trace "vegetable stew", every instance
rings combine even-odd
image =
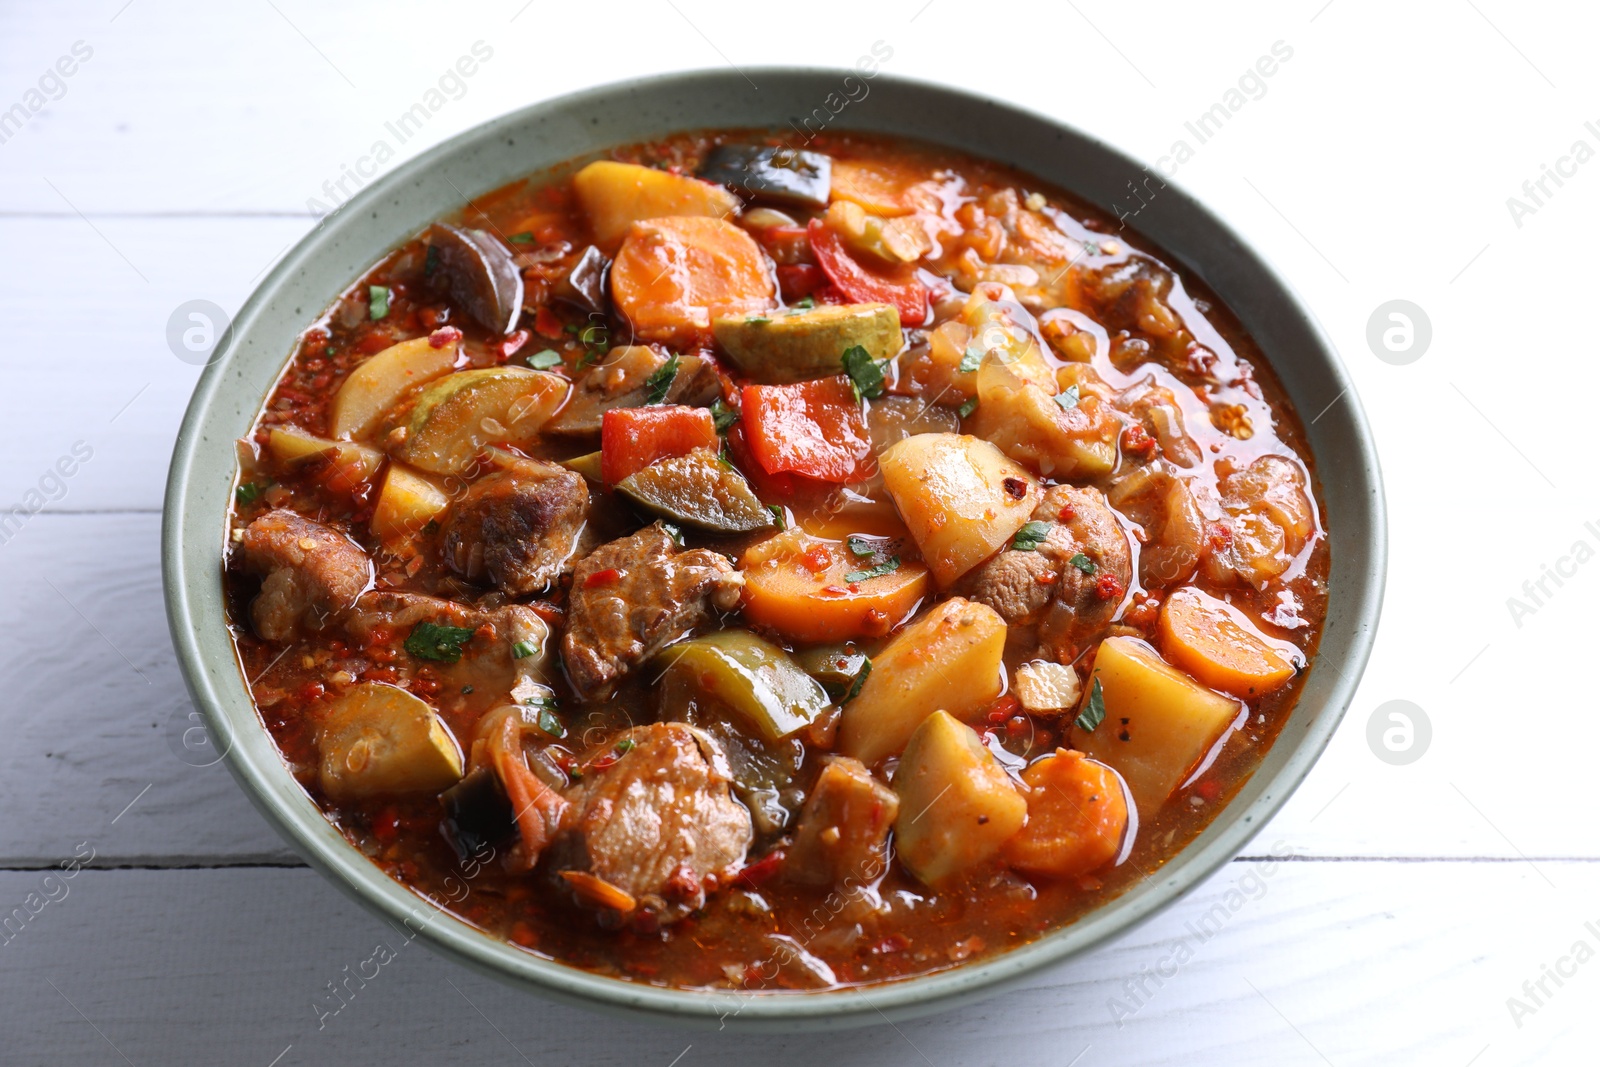
[[[1325,614],[1328,549],[1301,425],[1256,347],[1221,303],[1144,241],[1070,195],[1007,168],[926,145],[865,135],[821,135],[800,151],[759,130],[680,134],[514,182],[421,232],[374,266],[305,331],[240,452],[225,582],[239,660],[262,718],[292,773],[357,849],[422,897],[523,950],[618,978],[681,988],[805,990],[906,978],[1009,949],[1081,917],[1174,857],[1229,802],[1272,744],[1299,693]]]

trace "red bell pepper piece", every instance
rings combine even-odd
[[[776,269],[780,290],[784,299],[788,301],[797,301],[813,295],[829,284],[829,280],[815,264],[779,264]]]
[[[787,472],[827,482],[842,483],[855,479],[860,461],[870,454],[870,440],[862,405],[848,378],[843,375],[788,385],[746,385],[742,391],[742,428],[744,440],[760,468],[771,475]]]
[[[928,291],[913,267],[885,268],[869,267],[848,254],[840,236],[820,219],[813,219],[809,224],[808,233],[814,256],[822,270],[839,290],[852,302],[876,302],[889,304],[897,308],[903,327],[922,326],[927,319]]]
[[[603,414],[601,440],[601,468],[604,481],[612,485],[661,459],[687,454],[698,447],[718,448],[718,438],[709,409],[679,405],[653,405],[645,407],[609,409]]]

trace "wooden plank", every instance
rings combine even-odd
[[[54,896],[0,948],[7,975],[7,1063],[243,1063],[481,1063],[714,1065],[848,1063],[1018,1064],[1347,1064],[1384,1061],[1493,1067],[1513,1063],[1586,1061],[1595,963],[1578,968],[1517,1027],[1505,1003],[1583,939],[1594,950],[1600,866],[1559,864],[1554,891],[1523,864],[1235,863],[1168,912],[1120,940],[986,1003],[920,1021],[847,1033],[794,1037],[679,1031],[592,1016],[502,987],[405,942],[308,870],[80,871],[72,880],[45,882],[42,872],[0,873],[0,904],[9,909],[48,889]],[[382,943],[396,956],[341,1000],[328,992]],[[1472,886],[1472,906],[1440,906],[1460,896],[1464,881]]]
[[[101,219],[92,224],[76,219],[0,219],[0,246],[30,253],[0,257],[0,309],[13,350],[30,356],[7,362],[8,386],[0,400],[0,453],[7,458],[0,476],[0,510],[30,502],[29,492],[41,492],[51,509],[160,508],[173,437],[201,368],[176,356],[167,341],[168,319],[185,301],[207,299],[232,314],[273,261],[311,225],[299,219]],[[79,442],[93,456],[58,488],[48,473]],[[308,324],[319,309],[307,309]]]
[[[6,679],[0,726],[9,742],[0,749],[0,865],[47,863],[82,841],[95,841],[105,863],[295,861],[294,855],[251,807],[225,768],[192,730],[192,709],[176,665],[161,604],[157,515],[40,516],[0,550],[0,631],[12,636],[0,646],[0,676]]]

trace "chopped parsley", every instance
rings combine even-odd
[[[677,525],[663,521],[660,524],[662,528],[674,542],[676,544],[681,547],[685,544],[681,529]]]
[[[816,307],[814,298],[810,296],[806,296],[791,306],[797,309],[810,309]]]
[[[460,661],[463,648],[476,632],[473,628],[458,627],[423,621],[414,627],[404,644],[406,651],[418,658],[453,663]]]
[[[236,487],[235,496],[238,503],[242,505],[249,505],[259,499],[264,487],[253,482],[243,483]]]
[[[783,506],[775,504],[769,504],[765,507],[772,513],[775,526],[779,531],[783,531],[787,529],[787,521]]]
[[[1103,698],[1103,692],[1100,680],[1096,677],[1093,682],[1089,697],[1082,711],[1075,720],[1075,725],[1086,732],[1093,732],[1103,721],[1106,713]]]
[[[660,404],[664,402],[678,373],[681,361],[677,354],[673,354],[668,360],[649,376],[645,383],[645,387],[647,395],[646,402],[651,405]]]
[[[1067,562],[1078,569],[1084,574],[1088,576],[1092,576],[1097,573],[1097,565],[1084,554],[1080,552],[1071,557]]]
[[[562,363],[562,357],[555,350],[547,348],[527,356],[527,364],[531,367],[542,370],[549,369]]]
[[[872,661],[868,658],[864,658],[861,668],[855,676],[841,703],[844,704],[849,702],[859,695],[872,669]]]
[[[531,244],[536,242],[533,234],[529,232],[520,232],[509,236],[508,241],[514,244]]]
[[[516,642],[512,647],[511,652],[513,659],[518,659],[527,658],[538,654],[540,650],[538,645],[530,641],[525,640]]]
[[[969,373],[977,370],[984,354],[984,349],[974,344],[967,347],[958,366],[959,373]]]
[[[875,553],[876,547],[873,543],[851,534],[847,539],[847,547],[856,557],[869,557]]]
[[[845,576],[845,582],[854,583],[889,574],[897,570],[900,565],[900,560],[898,556],[892,556],[882,562],[866,570],[849,572]]]
[[[741,411],[737,408],[731,407],[720,397],[714,401],[711,407],[715,431],[720,435],[725,435],[732,426],[741,419]]]
[[[770,318],[759,316],[749,316],[744,320],[748,324],[766,324],[770,322]]]
[[[717,458],[720,465],[724,468],[731,471],[736,471],[737,469],[732,461],[726,440],[724,440],[718,454]]]
[[[841,363],[845,372],[848,376],[858,397],[875,398],[882,395],[884,388],[884,377],[881,365],[871,357],[864,347],[856,345],[845,350],[841,357]]]
[[[624,754],[632,750],[636,744],[631,738],[624,738],[619,741],[615,747],[615,751],[620,754]]]
[[[374,320],[380,320],[386,317],[389,311],[390,295],[390,290],[387,286],[369,285],[369,319]]]
[[[1054,400],[1062,409],[1070,411],[1078,406],[1080,399],[1079,387],[1075,384],[1055,395]]]
[[[962,403],[958,409],[959,415],[963,418],[969,418],[978,406],[978,397],[975,396]]]
[[[552,706],[547,706],[555,702],[552,700],[540,706],[538,714],[538,726],[540,730],[549,735],[558,738],[564,738],[566,734],[566,728]]]
[[[1051,529],[1051,523],[1039,520],[1031,520],[1022,526],[1015,536],[1011,548],[1022,551],[1035,551],[1047,538]]]

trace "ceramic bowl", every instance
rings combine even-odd
[[[321,222],[280,261],[241,308],[198,383],[177,440],[164,504],[163,561],[169,624],[189,689],[242,788],[269,822],[327,879],[380,916],[409,927],[432,948],[496,978],[577,1005],[680,1023],[771,1030],[821,1029],[903,1019],[985,997],[1119,934],[1171,904],[1239,853],[1306,775],[1338,724],[1366,664],[1381,606],[1386,553],[1384,504],[1377,455],[1350,379],[1314,318],[1279,274],[1209,209],[1138,162],[1053,119],[951,88],[846,70],[761,69],[688,72],[617,83],[523,108],[456,136],[378,179]],[[369,861],[333,828],[287,770],[247,694],[225,625],[222,577],[225,521],[235,470],[234,439],[245,435],[302,330],[377,259],[471,197],[543,168],[676,131],[718,127],[806,128],[874,131],[923,139],[1016,166],[1118,215],[1139,209],[1132,225],[1227,302],[1260,345],[1299,413],[1321,413],[1307,428],[1327,508],[1331,556],[1330,596],[1321,646],[1292,716],[1255,774],[1202,834],[1158,873],[1088,915],[1025,946],[932,975],[855,990],[774,994],[716,993],[665,989],[599,976],[533,956],[436,910]]]

